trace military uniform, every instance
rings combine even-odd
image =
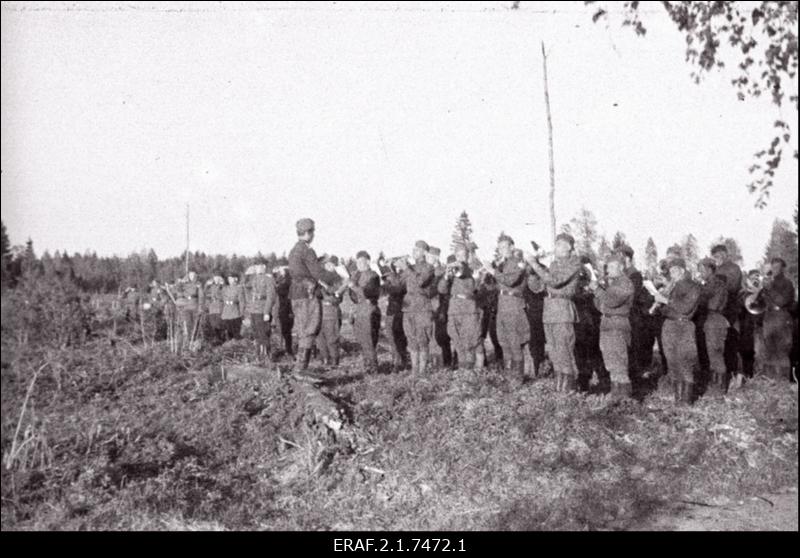
[[[434,268],[425,261],[420,261],[410,265],[402,272],[402,280],[406,291],[403,301],[403,328],[408,340],[413,372],[425,372],[429,354],[429,347],[433,334],[432,308],[429,289],[434,280]]]
[[[524,291],[526,307],[526,312],[530,329],[529,348],[533,363],[534,371],[534,376],[539,376],[541,370],[541,366],[545,358],[545,337],[544,328],[542,320],[543,313],[544,301],[546,294],[546,289],[540,277],[533,272],[528,275],[527,282],[528,288]]]
[[[340,331],[342,316],[340,305],[341,301],[341,296],[338,290],[342,279],[336,273],[324,270],[322,280],[327,286],[320,289],[321,303],[321,324],[320,331],[316,339],[316,347],[324,362],[338,366],[340,355],[339,345],[340,341]]]
[[[629,351],[632,340],[629,317],[635,294],[635,287],[628,277],[624,274],[618,277],[609,279],[607,287],[600,286],[596,291],[594,302],[598,310],[602,313],[599,343],[605,367],[610,374],[612,385],[612,390],[619,389],[624,391],[626,395],[630,395],[629,359]]]
[[[166,338],[166,324],[164,316],[164,309],[167,301],[166,296],[162,289],[157,284],[151,286],[146,296],[143,306],[143,313],[146,332],[151,342],[162,340]]]
[[[246,295],[242,286],[235,284],[227,284],[222,289],[222,298],[223,304],[221,318],[225,332],[226,340],[241,338],[241,327],[246,308]]]
[[[447,314],[447,329],[449,337],[454,343],[460,365],[467,368],[474,367],[476,360],[476,351],[480,343],[480,322],[476,299],[477,282],[469,265],[464,262],[457,266],[454,272],[450,276],[446,275],[439,280],[438,291],[440,295],[448,297]],[[482,352],[480,365],[482,366]]]
[[[436,365],[447,367],[452,365],[453,358],[451,346],[451,340],[448,334],[447,321],[448,323],[448,306],[449,298],[447,294],[438,293],[438,286],[445,273],[446,269],[444,265],[438,265],[434,267],[434,279],[431,284],[431,298],[433,305],[434,344],[431,345],[433,355],[435,355]]]
[[[220,344],[224,339],[224,327],[221,316],[224,304],[222,293],[224,285],[217,283],[211,283],[206,290],[205,299],[207,303],[208,324],[213,344]]]
[[[389,330],[386,336],[390,341],[393,358],[394,369],[401,369],[405,367],[407,359],[408,341],[403,328],[403,302],[406,292],[405,285],[401,274],[390,268],[383,268],[384,289],[388,296],[386,315],[386,325]]]
[[[527,287],[527,278],[523,262],[512,255],[498,266],[495,278],[499,286],[498,293],[497,318],[497,335],[504,354],[509,361],[509,366],[521,381],[524,377],[524,345],[528,342],[530,335],[530,329],[525,309],[524,291]]]
[[[298,349],[297,370],[302,371],[307,369],[312,349],[321,326],[321,300],[318,296],[319,288],[318,281],[322,279],[324,269],[320,263],[315,252],[304,239],[299,239],[288,255],[289,274],[291,278],[290,295],[294,320],[294,326],[298,341]],[[301,235],[314,230],[314,222],[310,219],[301,219],[296,223],[297,234]]]
[[[270,350],[270,339],[271,313],[276,297],[276,292],[274,279],[270,274],[262,273],[256,273],[251,279],[247,296],[247,311],[250,315],[251,324],[256,341],[257,354],[267,360],[271,359]],[[270,315],[270,320],[264,320],[265,313]]]
[[[727,261],[719,266],[716,273],[724,278],[728,295],[722,314],[728,323],[724,347],[724,359],[727,373],[731,375],[736,374],[739,370],[739,360],[738,356],[740,344],[740,326],[738,322],[740,311],[740,296],[743,286],[743,275],[740,267],[731,261]]]
[[[365,271],[357,271],[352,278],[352,283],[349,288],[351,300],[355,303],[354,320],[354,334],[361,347],[362,354],[367,371],[376,371],[378,363],[376,350],[380,325],[380,311],[377,306],[377,302],[380,295],[380,278],[373,270],[369,269]]]
[[[600,344],[600,327],[602,315],[595,305],[595,297],[589,288],[589,277],[582,271],[579,280],[579,284],[573,299],[577,315],[577,321],[575,325],[575,359],[578,370],[578,385],[580,391],[588,391],[590,380],[595,373],[604,381],[608,380],[605,372]]]
[[[667,304],[662,308],[661,312],[665,319],[662,331],[662,340],[666,358],[675,389],[676,401],[691,402],[695,381],[694,370],[697,364],[697,351],[695,331],[695,324],[692,319],[697,309],[700,296],[700,288],[690,277],[686,276],[675,283],[669,295]]]
[[[631,342],[629,354],[629,364],[631,379],[636,381],[652,366],[653,354],[653,348],[656,341],[656,329],[653,323],[653,317],[648,313],[654,301],[652,296],[643,285],[643,276],[635,267],[629,266],[624,272],[634,288],[634,294],[629,315],[629,320],[631,328]]]
[[[192,282],[186,281],[179,284],[177,300],[176,301],[180,312],[181,330],[184,339],[182,345],[187,346],[191,342],[200,313],[204,303],[204,295],[202,285],[196,281]]]
[[[294,354],[293,348],[292,335],[294,320],[290,295],[291,279],[288,274],[279,274],[275,276],[276,284],[276,300],[273,307],[273,315],[277,315],[280,334],[283,340],[285,352],[290,356]]]
[[[768,282],[761,291],[760,297],[766,304],[766,309],[763,316],[764,358],[763,364],[765,373],[777,377],[788,377],[791,368],[790,353],[792,348],[793,322],[790,311],[794,307],[795,299],[795,292],[792,282],[782,273]]]
[[[573,389],[578,375],[578,369],[575,357],[575,324],[578,320],[577,312],[572,299],[575,295],[578,289],[582,265],[579,258],[573,254],[561,259],[556,257],[548,269],[540,265],[533,266],[535,270],[542,279],[547,289],[547,296],[544,301],[543,320],[548,353],[558,378],[557,389],[569,391]]]
[[[709,383],[709,390],[717,394],[724,393],[727,389],[725,347],[730,325],[723,313],[727,307],[728,291],[724,277],[714,275],[700,289],[699,313],[703,314],[702,326],[703,330],[704,347],[710,372]],[[698,352],[703,349],[698,345]]]
[[[499,288],[496,279],[490,274],[486,274],[479,285],[477,293],[477,303],[481,316],[481,346],[479,346],[479,353],[484,354],[483,342],[488,336],[493,346],[495,362],[501,367],[504,365],[504,354],[497,335],[497,316],[499,292]]]

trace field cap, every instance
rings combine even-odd
[[[298,220],[296,224],[297,234],[303,234],[307,232],[315,230],[315,224],[313,220],[309,218],[303,218]]]
[[[441,252],[440,248],[432,246],[430,246],[428,250],[429,253],[434,256],[440,256]]]
[[[429,245],[423,240],[419,240],[415,243],[415,247],[421,248],[427,252],[429,249]]]
[[[668,261],[668,268],[677,267],[679,267],[685,270],[686,268],[686,263],[684,259],[684,258],[679,257],[675,257]]]
[[[562,232],[557,235],[555,240],[558,241],[562,240],[570,244],[570,245],[573,249],[575,241],[572,235]]]
[[[356,255],[356,258],[365,258],[369,260],[371,259],[369,253],[364,250],[360,250]]]

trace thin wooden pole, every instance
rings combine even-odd
[[[551,235],[552,245],[555,245],[556,229],[555,204],[555,176],[554,163],[553,140],[553,132],[549,94],[547,74],[547,57],[544,43],[542,40],[541,46],[543,61],[544,93],[548,132],[549,169],[550,181],[549,203],[550,207]]]

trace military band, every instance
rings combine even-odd
[[[546,358],[552,364],[557,392],[589,391],[588,380],[595,374],[609,380],[610,400],[641,399],[641,390],[653,372],[654,345],[663,353],[662,372],[671,382],[676,403],[691,403],[699,396],[721,398],[753,376],[757,353],[763,374],[777,379],[790,377],[796,290],[785,274],[786,261],[774,257],[766,274],[751,269],[745,276],[720,244],[692,270],[680,256],[671,252],[660,264],[661,274],[645,281],[633,263],[634,250],[623,245],[598,265],[575,253],[575,240],[566,232],[558,235],[552,252],[543,253],[534,242],[533,254],[518,249],[510,236],[500,235],[492,263],[481,263],[475,243],[456,243],[443,264],[441,250],[420,239],[414,244],[411,255],[374,262],[364,249],[355,255],[355,269],[348,270],[336,256],[318,257],[311,247],[315,234],[315,221],[304,217],[295,224],[298,240],[289,254],[288,265],[268,269],[263,260],[248,268],[243,286],[237,274],[217,272],[202,286],[193,270],[170,286],[153,281],[142,295],[133,287],[119,295],[127,323],[140,322],[144,343],[175,337],[176,350],[191,348],[198,337],[206,336],[213,346],[241,336],[243,317],[254,343],[256,361],[272,368],[277,362],[269,341],[273,332],[282,336],[286,354],[293,355],[292,321],[297,347],[294,371],[300,377],[313,377],[308,370],[315,346],[324,371],[339,366],[343,303],[352,308],[353,333],[366,373],[380,370],[379,339],[386,339],[391,356],[390,370],[397,373],[410,368],[413,377],[454,368],[485,372],[486,338],[490,336],[499,368],[514,387],[541,375]],[[523,365],[528,351],[533,365],[528,373]],[[198,334],[202,320],[206,325],[205,334]],[[543,257],[552,257],[548,266],[540,262]],[[381,307],[386,309],[381,333]]]

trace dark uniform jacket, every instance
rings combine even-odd
[[[223,306],[221,317],[224,320],[236,319],[244,316],[246,301],[246,296],[244,290],[239,284],[234,285],[225,285],[222,290]]]
[[[386,313],[387,316],[398,314],[402,312],[403,302],[406,292],[404,280],[402,275],[392,270],[388,269],[384,274],[384,287],[385,291],[388,296],[388,301]]]
[[[740,267],[731,261],[727,261],[719,266],[716,273],[724,278],[728,294],[725,305],[722,313],[731,324],[735,322],[740,312],[741,307],[739,294],[742,289],[743,277]]]
[[[421,261],[407,267],[402,274],[403,281],[406,291],[403,301],[403,312],[411,313],[422,312],[431,312],[432,308],[430,296],[430,286],[434,280],[434,268],[426,262]]]
[[[200,283],[196,282],[191,283],[186,282],[179,284],[178,289],[177,304],[186,310],[196,310],[203,307],[204,297],[203,289]]]
[[[795,292],[792,282],[783,274],[774,277],[770,284],[762,290],[760,296],[767,305],[767,311],[771,312],[783,310],[788,312],[792,310],[795,300]]]
[[[376,305],[380,294],[380,277],[372,270],[370,269],[362,272],[358,271],[353,275],[352,280],[353,284],[349,287],[351,300],[358,306],[367,305]]]
[[[208,314],[222,314],[223,304],[222,291],[225,286],[218,284],[211,284],[208,288],[206,295]]]
[[[698,284],[688,277],[684,277],[675,284],[668,298],[668,302],[661,311],[662,315],[667,319],[682,320],[690,320],[694,315],[698,307],[701,292]]]
[[[554,259],[549,268],[538,266],[534,267],[546,287],[548,296],[545,300],[543,315],[543,323],[573,323],[577,321],[577,312],[572,299],[577,293],[581,279],[582,265],[579,257],[574,255],[561,259]]]
[[[450,278],[446,275],[441,278],[439,282],[438,289],[440,296],[445,296],[449,298],[447,310],[448,315],[472,314],[476,314],[476,296],[477,284],[476,280],[473,276],[472,270],[466,262],[462,262],[456,269],[455,273]]]
[[[333,272],[323,269],[321,281],[328,286],[320,288],[319,294],[322,300],[323,306],[330,306],[335,308],[339,306],[342,299],[338,289],[341,285],[341,279],[339,275]]]
[[[524,309],[524,291],[527,287],[526,272],[521,260],[517,259],[512,256],[501,263],[498,267],[495,278],[499,286],[498,293],[498,313],[519,309]]]
[[[605,316],[621,316],[625,317],[629,316],[634,299],[635,293],[635,288],[633,284],[626,275],[620,275],[622,276],[610,279],[606,287],[600,287],[596,290],[594,302],[598,310]]]
[[[274,279],[270,274],[255,274],[251,279],[247,293],[247,312],[258,314],[270,314],[276,299],[276,291]]]
[[[289,273],[291,278],[290,297],[293,300],[313,298],[316,294],[318,285],[317,281],[321,279],[323,274],[324,269],[319,262],[313,249],[305,241],[299,240],[289,253],[288,258]]]

